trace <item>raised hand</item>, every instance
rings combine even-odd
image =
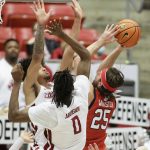
[[[114,24],[110,25],[112,26],[108,25],[107,25],[104,31],[100,37],[100,38],[98,39],[102,41],[104,45],[112,43],[116,41],[117,40],[113,37],[119,32],[120,28],[119,30],[118,26],[114,26]]]
[[[88,150],[99,150],[98,146],[95,142],[93,145],[91,144],[88,146]]]
[[[76,19],[77,18],[82,19],[83,17],[83,12],[77,0],[72,0],[72,4],[71,5],[74,11]]]
[[[16,64],[13,68],[11,73],[13,78],[15,82],[21,82],[24,74],[24,72],[22,68],[21,64]]]
[[[32,133],[31,132],[27,132],[25,131],[21,133],[21,137],[25,143],[33,143],[34,141],[34,137]]]
[[[59,36],[63,31],[62,30],[62,26],[60,20],[58,20],[58,21],[54,19],[54,20],[49,22],[49,25],[46,26],[46,28],[45,32],[48,32],[50,34]]]
[[[40,25],[45,25],[48,21],[49,18],[51,14],[51,10],[47,13],[46,13],[43,0],[37,0],[33,2],[33,6],[31,7],[36,17],[37,21]]]

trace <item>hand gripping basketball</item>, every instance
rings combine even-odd
[[[119,28],[120,28],[119,32],[115,37],[118,39],[118,43],[122,45],[124,47],[131,47],[135,46],[138,42],[140,38],[141,32],[140,25],[139,27],[138,23],[132,20],[126,19],[123,20],[118,23]]]

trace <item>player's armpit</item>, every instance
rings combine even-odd
[[[23,90],[25,95],[25,99],[26,105],[31,105],[36,98],[36,97],[38,94],[40,90],[40,86],[37,82],[37,80],[35,84],[34,82],[32,86],[31,84],[29,87],[28,82],[27,83],[25,78],[25,81],[23,85]]]

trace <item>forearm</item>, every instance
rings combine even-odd
[[[64,70],[66,68],[71,69],[72,65],[74,52],[70,46],[71,45],[67,45],[64,51],[63,58],[62,58],[60,70]],[[70,33],[71,37],[73,37],[75,39],[77,39],[78,35],[79,35],[81,23],[81,19],[77,18],[74,20],[74,23],[72,27],[71,34]]]
[[[38,25],[36,34],[34,46],[33,50],[32,59],[27,71],[26,79],[25,83],[26,81],[28,86],[27,88],[31,88],[33,85],[37,80],[38,73],[41,66],[41,64],[44,54],[44,26],[40,25]]]
[[[28,109],[30,108],[26,108],[22,110],[19,110],[19,103],[18,101],[19,91],[21,83],[19,82],[14,82],[14,84],[11,95],[9,105],[8,117],[9,121],[18,122],[29,122],[30,120],[28,114]]]
[[[81,19],[79,18],[75,18],[72,28],[70,35],[72,37],[76,39],[77,39],[80,32],[81,23]]]
[[[40,55],[44,55],[44,26],[40,25],[38,25],[37,28],[37,30],[35,38],[35,45],[34,43],[32,58],[35,58]]]
[[[18,96],[19,98],[19,91],[21,83],[22,82],[14,82],[14,83],[11,95],[10,99],[9,106],[8,116],[9,120],[13,120],[16,114],[16,113],[19,109]]]
[[[91,57],[102,47],[104,46],[104,45],[103,41],[99,39],[98,41],[97,39],[97,41],[93,43],[89,46],[87,48],[89,52]]]
[[[81,45],[75,40],[71,38],[66,34],[63,32],[61,32],[58,36],[64,40],[67,44],[69,44],[74,51],[75,52],[80,56],[81,60],[84,60],[89,59],[90,55],[86,48],[85,48]]]
[[[19,150],[24,143],[23,139],[20,137],[19,137],[9,149],[10,150]]]
[[[72,37],[72,38],[77,40],[78,37],[80,32],[81,20],[80,18],[75,18],[74,23],[72,27],[71,34],[70,32],[70,37]],[[71,57],[73,57],[74,52],[70,46],[71,45],[68,45],[65,50],[67,54]]]
[[[97,71],[98,72],[99,72],[103,69],[105,68],[109,68],[112,67],[118,57],[122,51],[122,48],[120,47],[118,47],[114,49],[104,60],[100,65]]]

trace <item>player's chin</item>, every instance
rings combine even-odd
[[[46,75],[44,78],[45,81],[48,82],[49,82],[51,78],[50,77],[49,75]]]

